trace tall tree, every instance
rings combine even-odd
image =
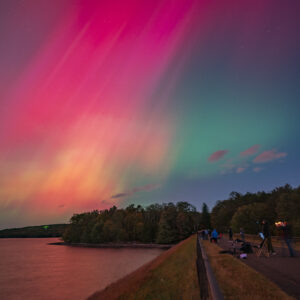
[[[206,203],[203,203],[202,208],[201,225],[205,228],[211,228],[210,214],[209,211],[208,207]]]
[[[172,203],[168,203],[170,204],[166,205],[162,213],[159,223],[159,227],[156,242],[159,243],[171,243],[175,242],[179,240],[179,235],[178,230],[176,225],[177,211],[176,207]]]

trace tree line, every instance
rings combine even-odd
[[[153,204],[146,207],[130,205],[124,209],[114,206],[109,209],[99,211],[96,210],[79,214],[75,214],[71,217],[70,222],[63,235],[63,241],[70,243],[97,243],[120,242],[160,243],[163,244],[175,243],[186,238],[199,229],[207,220],[207,214],[209,216],[207,205],[203,203],[204,213],[199,213],[194,206],[186,202],[179,202],[176,204],[171,203],[163,204]]]
[[[292,226],[294,236],[300,236],[300,187],[294,188],[287,184],[287,185],[273,189],[270,193],[262,192],[241,194],[237,192],[232,192],[229,197],[229,198],[223,201],[218,201],[211,211],[211,218],[212,226],[216,228],[219,232],[226,232],[231,226],[234,232],[239,232],[240,228],[243,228],[246,233],[253,234],[257,234],[260,228],[260,224],[263,219],[267,220],[269,223],[273,234],[277,234],[274,223],[277,221],[286,221]]]
[[[125,208],[118,208],[114,206],[109,209],[82,213],[73,215],[63,235],[64,242],[73,243],[98,243],[121,242],[159,243],[166,244],[179,242],[198,230],[216,228],[218,232],[227,232],[230,226],[234,232],[239,232],[241,227],[247,234],[257,234],[260,230],[262,219],[268,220],[273,234],[277,234],[275,226],[275,221],[286,221],[291,225],[294,235],[300,236],[300,187],[292,188],[289,184],[275,189],[270,192],[262,192],[241,194],[233,191],[226,200],[218,201],[210,213],[206,204],[203,203],[201,214],[195,207],[187,202],[159,204],[152,204],[146,207],[131,205]]]
[[[52,224],[50,225],[32,226],[20,228],[16,228],[0,230],[0,238],[34,238],[55,237],[61,237],[63,234],[67,226],[66,224]]]

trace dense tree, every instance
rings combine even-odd
[[[176,222],[177,214],[176,206],[174,204],[170,203],[166,206],[165,206],[160,219],[158,233],[156,241],[159,243],[170,243],[175,242],[179,240],[179,234]]]
[[[67,224],[51,224],[53,225],[32,226],[20,228],[16,228],[0,230],[0,238],[28,238],[32,237],[36,238],[47,237],[61,237],[66,229],[67,228]]]
[[[242,228],[243,228],[245,232],[254,234],[258,232],[260,228],[260,224],[259,220],[267,219],[268,216],[266,212],[267,205],[264,203],[255,203],[247,205],[241,206],[240,206],[235,213],[231,221],[231,226],[234,232],[239,232],[241,227]]]
[[[119,209],[114,206],[108,210],[96,211],[73,215],[67,228],[62,238],[67,242],[80,243],[93,243],[122,242],[133,241],[137,242],[150,243],[156,242],[161,243],[173,243],[178,241],[187,237],[198,229],[200,215],[192,205],[186,202],[178,202],[176,205],[172,203],[164,204],[153,204],[145,208],[141,206],[130,205],[124,209]]]
[[[263,192],[240,194],[236,192],[231,192],[229,199],[222,201],[218,201],[212,210],[211,217],[212,225],[222,232],[226,232],[231,225],[235,232],[238,232],[241,227],[245,230],[246,233],[257,233],[259,229],[259,225],[262,220],[265,219],[269,222],[271,230],[275,234],[275,228],[274,223],[279,220],[288,222],[291,226],[295,235],[300,235],[300,187],[294,189],[289,185],[284,185],[286,186],[276,188],[269,193]]]
[[[203,203],[202,208],[201,220],[201,224],[202,228],[207,228],[205,229],[211,228],[211,222],[210,218],[211,219],[208,207],[206,203]]]
[[[203,202],[202,213],[197,212],[194,206],[186,202],[178,202],[176,205],[172,203],[164,204],[153,204],[147,207],[131,205],[124,209],[119,209],[114,206],[109,209],[101,211],[95,211],[79,214],[74,214],[70,220],[70,223],[64,233],[63,238],[66,242],[86,243],[124,242],[133,241],[147,243],[174,243],[180,241],[199,229],[215,227],[219,232],[226,232],[230,226],[237,233],[242,226],[246,233],[257,233],[259,229],[259,225],[263,218],[268,220],[272,231],[275,233],[274,222],[280,220],[289,222],[295,234],[300,236],[300,187],[293,189],[289,184],[275,189],[269,193],[263,192],[241,194],[236,192],[232,192],[227,200],[222,201],[218,201],[210,214],[206,203]]]
[[[230,226],[231,220],[235,212],[238,207],[237,203],[236,203],[231,199],[227,199],[229,200],[221,201],[217,202],[216,206],[212,209],[211,218],[211,222],[213,227],[217,229],[220,232],[225,232]]]

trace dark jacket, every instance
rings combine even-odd
[[[262,231],[265,238],[268,238],[270,235],[270,231],[268,222],[266,222],[262,224]]]
[[[283,226],[282,229],[282,235],[284,239],[291,239],[292,237],[291,229],[290,225],[285,225],[287,226]]]

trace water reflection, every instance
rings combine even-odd
[[[0,239],[0,298],[7,300],[29,299],[34,300],[70,300],[84,299],[94,292],[104,287],[136,269],[147,262],[153,259],[164,250],[158,249],[102,249],[70,247],[62,246],[47,245],[47,243],[57,241],[57,239]]]

